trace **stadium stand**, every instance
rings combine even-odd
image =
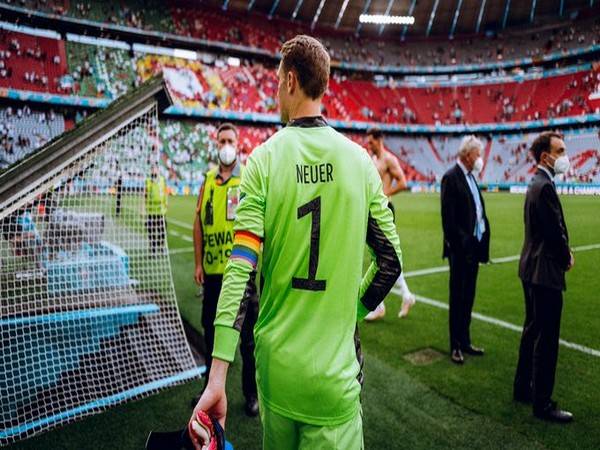
[[[536,165],[528,150],[536,133],[499,136],[489,136],[483,139],[484,147],[483,154],[484,168],[479,179],[484,183],[524,183],[531,177]],[[461,137],[405,137],[391,136],[386,139],[386,146],[403,162],[410,162],[417,174],[421,174],[429,182],[439,182],[445,171],[454,164]],[[600,183],[600,141],[596,130],[584,130],[586,131],[565,133],[565,141],[572,166],[570,170],[564,177],[564,181],[579,183]],[[408,180],[419,180],[413,173],[407,172]]]
[[[104,0],[87,1],[53,0],[28,0],[12,1],[8,0],[7,3],[19,4],[31,10],[39,10],[61,15],[65,15],[82,19],[148,30],[155,30],[167,32],[174,32],[173,22],[171,16],[163,14],[163,2],[156,0],[130,0],[119,2]]]
[[[0,109],[0,170],[22,159],[33,150],[42,146],[51,139],[65,131],[65,120],[64,116],[51,110],[48,112],[32,111],[29,106],[25,105],[21,107],[8,107]]]
[[[11,87],[17,89],[57,93],[61,92],[59,80],[66,72],[67,65],[64,41],[35,36],[27,34],[0,30],[0,87]]]
[[[69,76],[68,80],[63,77],[63,89],[67,89],[70,84],[73,94],[92,97],[105,97],[111,99],[115,99],[126,92],[135,85],[135,75],[132,69],[132,62],[128,52],[118,49],[101,47],[93,45],[88,45],[67,41],[66,46],[68,56]]]
[[[134,64],[125,50],[97,46],[37,37],[26,34],[3,31],[0,36],[0,86],[19,89],[114,99],[141,81],[166,68],[165,75],[180,104],[187,106],[199,106],[242,112],[273,112],[276,108],[276,93],[277,81],[274,67],[244,59],[239,66],[229,65],[226,57],[215,57],[210,64],[164,56],[139,54]],[[594,112],[597,108],[588,96],[599,89],[600,72],[596,70],[584,70],[571,74],[522,81],[492,82],[488,84],[468,85],[468,81],[452,87],[437,86],[435,82],[417,87],[386,79],[385,85],[372,79],[351,79],[340,73],[334,74],[325,103],[327,117],[337,119],[397,123],[441,124],[509,122],[571,116]]]
[[[167,120],[161,122],[160,135],[162,147],[161,160],[167,181],[172,190],[185,194],[193,194],[197,192],[210,165],[216,164],[217,160],[216,150],[214,146],[218,124],[204,123],[188,120]],[[275,127],[257,127],[241,126],[237,128],[239,133],[238,146],[243,162],[254,148],[259,145],[275,132]]]
[[[334,119],[391,123],[433,124],[482,123],[521,121],[571,116],[594,112],[596,108],[588,99],[590,94],[598,89],[600,74],[597,70],[583,70],[577,73],[523,81],[493,82],[477,85],[459,85],[452,87],[442,87],[433,82],[425,87],[411,87],[392,80],[384,86],[372,79],[351,79],[344,75],[334,73],[324,103],[327,116]],[[275,68],[244,60],[240,66],[230,66],[225,58],[218,58],[210,64],[163,56],[145,55],[138,59],[138,71],[142,80],[158,72],[164,67],[168,68],[166,77],[180,104],[187,106],[196,106],[246,112],[270,112],[275,110],[277,81]]]
[[[364,38],[332,36],[324,35],[324,41],[333,49],[332,55],[335,59],[346,62],[357,62],[375,65],[399,65],[406,66],[478,64],[516,59],[527,57],[536,58],[549,53],[592,45],[600,41],[600,25],[594,20],[583,30],[564,26],[528,34],[507,34],[502,37],[489,37],[478,36],[458,38],[452,41],[445,40],[413,41],[408,40],[402,45]]]
[[[277,108],[275,99],[277,82],[274,66],[245,59],[238,65],[229,65],[227,56],[212,56],[207,63],[165,56],[138,54],[134,64],[126,50],[39,37],[3,30],[0,34],[0,86],[29,91],[38,91],[114,99],[142,81],[166,68],[165,75],[180,104],[241,112],[272,112]],[[391,123],[447,125],[525,121],[571,116],[595,112],[599,107],[588,99],[590,94],[598,90],[600,74],[597,68],[564,75],[522,80],[488,82],[471,86],[469,80],[457,81],[454,86],[441,86],[433,80],[416,86],[397,80],[354,79],[338,72],[333,75],[328,96],[325,100],[326,115],[333,119]]]
[[[199,122],[191,120],[169,120],[160,122],[160,136],[163,149],[161,163],[170,187],[175,191],[182,193],[196,192],[210,163],[217,161],[213,145],[217,124]],[[71,121],[61,112],[32,111],[27,105],[21,108],[7,107],[0,110],[0,169],[19,160],[54,137],[73,126]],[[387,136],[386,145],[398,158],[409,181],[437,182],[448,167],[453,164],[461,137],[407,137]],[[513,135],[488,137],[484,139],[484,153],[485,167],[480,181],[487,183],[525,182],[534,166],[528,151],[529,144],[534,135]],[[564,179],[572,182],[600,183],[600,141],[594,130],[580,133],[566,133],[566,141],[573,167]],[[274,127],[239,126],[239,147],[244,160],[251,151],[276,131]],[[347,136],[366,147],[364,135],[356,133],[347,133]],[[140,175],[134,173],[125,175],[124,185]],[[134,159],[141,149],[132,148],[130,157]],[[109,172],[112,167],[106,167],[104,171]]]
[[[237,113],[276,113],[277,76],[275,64],[221,54],[201,53],[198,61],[137,51],[133,56],[126,50],[63,40],[46,38],[10,31],[0,31],[0,85],[12,88],[113,100],[154,75],[162,72],[176,103],[185,107]],[[349,122],[373,122],[387,124],[450,125],[495,124],[578,116],[599,111],[600,102],[593,97],[600,89],[600,71],[596,65],[587,64],[563,74],[533,70],[529,72],[478,74],[475,82],[469,76],[443,79],[432,77],[395,78],[334,71],[324,103],[324,115],[329,118]],[[170,13],[159,18],[156,7],[144,12],[141,2],[123,1],[124,8],[117,9],[109,2],[27,1],[19,2],[29,8],[49,9],[56,13],[126,26],[175,32],[187,36],[251,46],[275,52],[283,39],[303,30],[302,25],[276,19],[265,22],[261,15],[221,14],[209,7],[190,12],[182,9],[178,3],[171,3]],[[462,46],[458,41],[404,43],[402,52],[385,51],[403,64],[478,62],[528,55],[527,50],[548,51],[597,43],[600,26],[594,18],[588,29],[568,27],[552,28],[535,34],[498,39],[496,48],[483,39]],[[170,186],[179,192],[195,191],[213,155],[211,145],[215,124],[181,119],[162,121],[160,131],[164,151],[162,161]],[[389,143],[411,181],[435,182],[453,160],[459,137],[391,137]],[[51,124],[46,124],[48,113],[34,113],[28,108],[6,108],[1,114],[29,111],[36,118],[18,127],[9,120],[2,128],[2,165],[13,162],[73,124],[63,114],[53,112]],[[486,141],[484,183],[519,182],[526,179],[531,166],[524,137],[519,135],[489,137]],[[588,134],[571,134],[574,163],[569,180],[586,183],[598,182],[597,136]],[[333,52],[345,53],[342,59],[381,63],[374,54],[384,51],[380,40],[374,50],[367,41],[346,35],[338,44],[339,34],[322,31]],[[244,156],[275,131],[272,126],[240,127],[240,145]],[[15,130],[30,127],[26,134],[35,137],[23,140]],[[351,138],[364,145],[363,135],[348,133]],[[76,116],[80,119],[86,116],[86,111],[77,110]],[[466,56],[460,58],[454,47],[460,47]],[[488,51],[486,55],[480,53],[479,44]]]
[[[289,37],[303,31],[301,27],[297,25],[287,26],[278,30],[274,23],[265,23],[264,18],[252,17],[251,21],[242,17],[223,16],[222,11],[209,9],[191,11],[176,7],[171,10],[177,32],[182,35],[214,41],[240,44],[253,48],[265,49],[274,54],[278,51],[282,41]]]
[[[169,14],[158,14],[163,11],[165,2],[133,0],[120,1],[118,8],[114,2],[106,1],[82,2],[63,0],[25,0],[17,2],[13,0],[6,3],[19,3],[32,10],[41,10],[68,16],[148,30],[176,33],[181,35],[214,41],[232,43],[256,49],[262,49],[275,54],[283,41],[298,33],[309,33],[320,37],[329,48],[333,59],[345,62],[410,66],[472,64],[501,61],[526,57],[537,58],[552,52],[561,52],[600,43],[600,24],[597,18],[582,20],[576,28],[569,22],[546,25],[490,37],[484,35],[459,37],[452,41],[436,39],[421,40],[409,39],[401,44],[392,40],[357,37],[347,31],[316,27],[313,33],[306,25],[276,17],[270,19],[259,13],[244,14],[229,10],[225,17],[222,10],[206,4],[201,9],[189,10],[189,2],[171,0],[166,2]]]
[[[384,87],[377,86],[372,80],[352,80],[345,77],[334,77],[330,85],[331,96],[339,100],[334,104],[331,100],[326,103],[334,107],[328,110],[330,117],[346,120],[362,120],[389,123],[416,123],[435,124],[508,122],[512,121],[533,120],[564,116],[573,116],[594,111],[594,107],[588,102],[589,94],[596,91],[599,80],[597,71],[583,71],[573,74],[519,82],[515,81],[471,86],[440,87],[433,83],[427,87],[411,87],[395,86],[391,83]],[[340,103],[344,108],[337,107]]]

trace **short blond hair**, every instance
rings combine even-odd
[[[330,73],[330,57],[322,43],[315,38],[305,35],[298,35],[283,44],[281,50],[282,59],[281,64],[282,69],[286,74],[292,69],[298,78],[299,84],[303,92],[309,97],[314,100],[323,96],[327,89]]]

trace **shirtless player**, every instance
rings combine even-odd
[[[395,210],[391,200],[392,196],[401,191],[408,189],[405,175],[396,157],[384,148],[383,135],[381,129],[373,128],[368,130],[367,134],[369,150],[383,182],[383,191],[389,200],[388,206],[395,215]],[[395,284],[400,288],[402,297],[402,306],[398,316],[402,318],[407,316],[411,307],[415,304],[415,296],[410,291],[404,278],[402,273]],[[365,320],[372,321],[382,318],[385,314],[385,306],[383,300],[375,310],[371,312],[366,316]]]

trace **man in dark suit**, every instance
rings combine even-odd
[[[485,351],[472,345],[470,335],[471,316],[475,295],[479,263],[489,262],[490,227],[485,211],[485,204],[478,187],[474,173],[478,174],[483,169],[483,161],[481,157],[482,142],[474,136],[466,136],[461,143],[457,163],[444,174],[441,184],[441,206],[444,241],[443,257],[449,259],[450,273],[449,323],[451,360],[457,364],[464,364],[464,354],[481,356]]]
[[[568,170],[569,164],[564,142],[560,133],[546,132],[539,135],[532,144],[531,151],[538,164],[538,168],[528,187],[524,208],[525,236],[519,267],[519,273],[524,289],[526,315],[514,385],[514,399],[521,402],[533,402],[533,413],[537,418],[564,423],[572,420],[572,413],[558,409],[556,403],[551,400],[553,390],[558,352],[560,323],[562,306],[562,291],[566,289],[565,274],[574,264],[574,258],[569,245],[568,234],[559,198],[552,177]]]

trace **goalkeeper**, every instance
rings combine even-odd
[[[249,158],[241,181],[241,200],[236,214],[234,247],[225,271],[215,324],[214,357],[208,384],[195,410],[204,410],[224,425],[227,407],[225,384],[228,367],[234,356],[247,299],[262,245],[261,290],[258,321],[255,327],[257,379],[263,434],[263,448],[268,450],[319,449],[359,450],[363,448],[362,415],[360,401],[361,359],[356,323],[382,301],[402,271],[399,239],[377,169],[362,148],[332,129],[320,115],[322,98],[327,88],[330,66],[329,55],[320,42],[308,36],[297,36],[282,45],[278,92],[282,121],[288,125],[255,150]],[[364,278],[362,274],[365,241],[371,251],[373,261]]]

